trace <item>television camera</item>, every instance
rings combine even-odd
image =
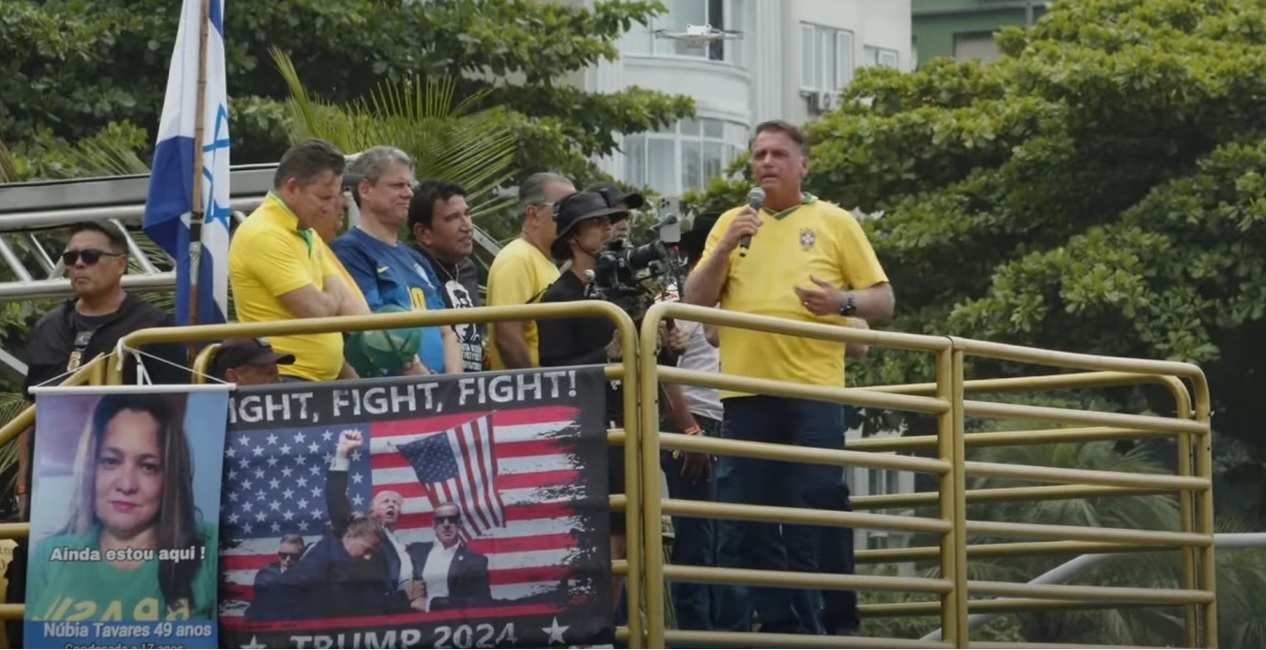
[[[685,279],[685,264],[679,250],[681,238],[681,222],[677,200],[661,199],[658,204],[659,221],[651,227],[652,241],[641,245],[629,246],[622,240],[611,241],[598,256],[587,287],[588,297],[608,301],[618,306],[636,320],[664,293],[670,288],[680,291]]]

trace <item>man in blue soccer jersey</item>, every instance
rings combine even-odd
[[[428,260],[416,250],[399,240],[399,233],[407,221],[409,204],[413,194],[414,164],[407,154],[394,147],[378,146],[361,153],[347,171],[361,178],[355,189],[361,217],[360,223],[334,242],[332,249],[356,282],[372,311],[391,305],[419,311],[446,308],[438,280]],[[422,341],[417,361],[405,366],[401,374],[438,374],[463,372],[462,348],[451,326],[422,327]]]

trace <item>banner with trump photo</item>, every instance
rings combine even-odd
[[[31,530],[24,630],[26,647],[138,647],[217,648],[218,514],[229,386],[34,387],[37,410],[31,503]]]
[[[611,643],[613,635],[604,379],[600,368],[379,379],[239,388],[232,397],[224,459],[220,606],[221,640],[225,647],[324,648],[533,647]]]

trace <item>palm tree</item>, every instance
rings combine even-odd
[[[496,194],[513,179],[515,153],[518,143],[508,120],[508,112],[502,107],[474,110],[488,95],[487,89],[458,101],[458,79],[451,77],[384,81],[368,96],[340,108],[312,97],[304,87],[292,62],[285,53],[273,47],[272,56],[290,91],[289,105],[292,113],[292,141],[316,137],[330,142],[346,152],[358,152],[373,146],[386,144],[400,148],[414,158],[418,178],[441,178],[466,188],[475,220],[500,212],[510,205],[511,200]]]

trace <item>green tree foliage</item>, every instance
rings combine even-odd
[[[847,106],[805,127],[814,145],[809,190],[846,207],[886,213],[867,227],[898,292],[898,319],[888,327],[909,332],[947,333],[1092,353],[1186,360],[1201,363],[1213,382],[1218,428],[1263,449],[1254,402],[1266,391],[1266,376],[1252,369],[1263,356],[1266,300],[1266,157],[1260,98],[1266,90],[1266,0],[1062,0],[1032,30],[1006,29],[997,40],[1006,57],[992,65],[935,60],[913,75],[875,68],[863,70],[846,91]],[[930,377],[926,359],[885,354],[862,368],[861,382],[904,382]],[[710,201],[732,205],[743,198],[742,182],[714,186]]]
[[[519,144],[518,167],[524,173],[547,167],[582,176],[595,173],[586,158],[615,151],[617,134],[656,129],[693,114],[693,101],[632,87],[612,94],[588,93],[570,85],[591,65],[618,56],[617,41],[635,22],[645,22],[664,7],[657,1],[607,0],[589,8],[529,0],[299,0],[292,2],[230,2],[226,12],[227,57],[235,162],[273,162],[285,148],[287,88],[273,65],[269,49],[275,47],[288,54],[311,93],[340,104],[366,97],[380,82],[430,77],[461,77],[458,98],[479,97],[479,108],[502,106],[510,110]],[[46,136],[74,143],[116,122],[157,127],[180,6],[166,0],[10,0],[0,5],[0,133],[17,152]]]

